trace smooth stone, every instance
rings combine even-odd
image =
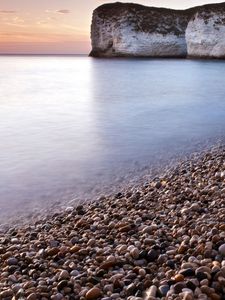
[[[181,274],[177,274],[177,276],[176,274],[174,278],[176,282],[180,282],[184,281],[184,276]]]
[[[146,272],[145,269],[141,269],[139,270],[139,274],[141,277],[145,277],[146,276]]]
[[[8,265],[12,266],[13,265],[17,265],[18,264],[18,260],[16,258],[12,257],[7,260]]]
[[[64,288],[68,285],[68,281],[67,280],[63,280],[59,282],[57,286],[58,291],[64,290],[62,289]]]
[[[211,273],[211,269],[209,267],[205,266],[200,266],[202,267],[197,268],[195,272],[196,274],[200,272],[206,273],[210,274]]]
[[[120,298],[120,294],[118,293],[115,293],[111,294],[110,298],[113,299],[119,299]]]
[[[0,292],[0,299],[5,298],[7,298],[13,296],[13,291],[10,289]]]
[[[128,296],[129,296],[133,295],[136,289],[136,285],[132,283],[128,285],[126,291]]]
[[[205,285],[206,286],[201,286],[201,288],[200,288],[203,293],[209,296],[213,293],[213,290],[209,287]]]
[[[51,299],[54,300],[62,300],[63,299],[63,295],[61,293],[57,293],[56,295],[51,296]]]
[[[55,247],[53,248],[52,248],[47,251],[47,255],[49,256],[53,256],[57,255],[60,250],[58,250],[60,249]]]
[[[131,256],[135,259],[138,259],[139,257],[139,252],[138,248],[133,248],[130,252]]]
[[[89,290],[86,294],[86,299],[89,300],[93,300],[99,298],[102,294],[101,290],[97,287],[93,287],[93,288]]]
[[[108,284],[104,286],[104,292],[113,292],[114,288],[113,284]]]
[[[106,261],[100,265],[100,269],[107,270],[115,266],[116,265],[116,261],[112,260],[107,260],[109,261]]]
[[[197,282],[196,284],[194,281],[195,280],[190,280],[186,282],[187,288],[192,289],[190,290],[195,291],[196,288],[199,284],[198,280],[196,278]]]
[[[166,264],[168,264],[166,265],[172,269],[175,269],[175,262],[172,260],[168,260]]]
[[[146,291],[145,296],[145,298],[143,299],[148,300],[153,300],[156,296],[157,291],[157,287],[154,285],[153,285]]]
[[[145,234],[151,234],[152,232],[152,227],[150,226],[146,226],[142,229],[142,233]]]
[[[30,294],[27,298],[27,300],[36,300],[37,299],[37,295],[34,293]]]
[[[190,268],[186,268],[188,269],[183,269],[178,272],[183,275],[185,277],[190,277],[195,275],[195,270]]]
[[[225,244],[222,244],[219,248],[219,252],[224,258],[225,256]]]
[[[71,276],[78,276],[80,274],[79,271],[75,270],[72,270],[70,273]]]
[[[193,300],[194,299],[194,295],[191,293],[187,292],[183,292],[182,295],[182,300]]]
[[[159,287],[159,292],[162,297],[165,297],[170,289],[171,288],[167,285],[163,285]]]
[[[153,262],[158,258],[158,254],[156,250],[152,249],[148,252],[146,259],[148,260],[146,261]]]
[[[69,272],[65,270],[62,270],[60,274],[59,275],[59,281],[63,280],[71,278],[70,277]]]
[[[205,279],[208,279],[207,273],[202,272],[198,272],[196,275],[196,279],[197,278],[199,282]]]
[[[182,289],[186,288],[186,284],[183,282],[179,282],[175,284],[173,288],[174,288],[175,293],[178,294],[182,292]]]

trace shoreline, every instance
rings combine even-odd
[[[0,234],[0,267],[2,271],[0,275],[0,299],[50,299],[55,300],[72,299],[81,300],[102,299],[106,300],[119,299],[137,300],[172,299],[182,300],[203,299],[223,300],[225,293],[225,165],[225,146],[221,145],[204,151],[200,154],[196,153],[174,167],[165,169],[164,174],[138,185],[127,187],[112,196],[102,196],[98,200],[73,207],[67,207],[63,212],[52,214],[33,224],[27,224],[12,228]]]
[[[37,221],[49,218],[54,214],[60,213],[68,207],[74,207],[78,205],[92,203],[90,202],[97,201],[102,197],[110,197],[122,190],[123,191],[137,189],[141,186],[159,176],[163,176],[165,172],[172,172],[173,169],[181,163],[193,159],[195,159],[206,152],[210,152],[213,148],[217,148],[224,144],[224,136],[221,135],[221,137],[217,139],[207,139],[204,143],[191,140],[189,145],[186,149],[182,147],[175,149],[170,148],[170,151],[167,153],[163,150],[157,154],[157,160],[147,158],[145,159],[146,163],[144,164],[137,161],[132,161],[129,168],[123,169],[124,166],[117,169],[117,173],[110,175],[107,179],[99,178],[99,181],[88,182],[86,186],[83,186],[77,190],[66,193],[61,192],[53,197],[51,194],[49,198],[40,199],[32,198],[30,202],[18,202],[17,207],[10,210],[7,207],[4,214],[0,214],[0,218],[1,222],[0,227],[0,233],[4,233],[8,229],[12,227],[19,227],[33,224]],[[2,212],[4,209],[2,206]]]

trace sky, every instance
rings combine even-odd
[[[90,0],[0,0],[0,54],[87,54],[90,50],[90,28],[92,13],[96,7],[104,3],[109,3],[114,1]],[[150,6],[167,7],[181,9],[187,8],[193,6],[210,3],[224,2],[217,0],[155,0],[125,1],[121,0],[120,2],[133,2]]]

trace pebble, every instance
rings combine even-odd
[[[35,293],[31,293],[27,298],[27,300],[36,300],[37,299],[37,295]]]
[[[130,251],[131,256],[135,259],[138,259],[139,255],[139,249],[135,247],[131,249],[133,250]]]
[[[163,285],[159,287],[159,292],[161,297],[165,297],[170,289],[171,288],[167,285]]]
[[[224,258],[225,256],[225,244],[222,244],[219,248],[219,252]]]
[[[175,294],[177,294],[181,293],[184,288],[186,288],[186,284],[183,282],[179,282],[175,284],[173,288],[175,292]]]
[[[147,256],[147,260],[150,262],[154,262],[158,257],[158,254],[156,250],[152,249],[148,252]]]
[[[59,281],[66,279],[69,279],[70,277],[70,275],[68,271],[66,270],[62,270],[60,274],[59,275]]]
[[[176,282],[179,282],[184,281],[184,275],[180,274],[177,274],[177,276],[176,274],[174,278]]]
[[[0,233],[0,299],[57,300],[71,299],[88,300],[113,300],[141,300],[146,296],[146,300],[164,299],[179,300],[222,300],[224,296],[225,276],[225,183],[223,173],[225,169],[225,148],[213,149],[200,155],[194,155],[192,159],[180,163],[154,179],[137,187],[127,187],[127,190],[107,196],[101,197],[96,201],[69,208],[42,220],[34,220],[33,224],[8,228],[4,233]]]
[[[9,258],[7,262],[9,263],[7,264],[11,266],[12,265],[17,265],[18,264],[18,260],[16,258],[12,257],[10,258]]]
[[[151,300],[155,298],[156,297],[157,287],[154,285],[152,286],[146,291],[145,300]]]
[[[101,295],[102,294],[100,289],[96,287],[93,287],[93,288],[89,290],[86,294],[86,298],[87,300],[91,300],[98,299]]]

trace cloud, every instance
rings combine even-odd
[[[63,9],[55,11],[58,13],[65,14],[69,14],[71,11],[67,9]]]
[[[3,24],[10,26],[25,27],[26,27],[25,20],[17,16],[11,16],[9,17],[5,17],[3,20]]]
[[[17,12],[13,10],[12,10],[0,10],[0,13],[3,14],[13,14]]]

